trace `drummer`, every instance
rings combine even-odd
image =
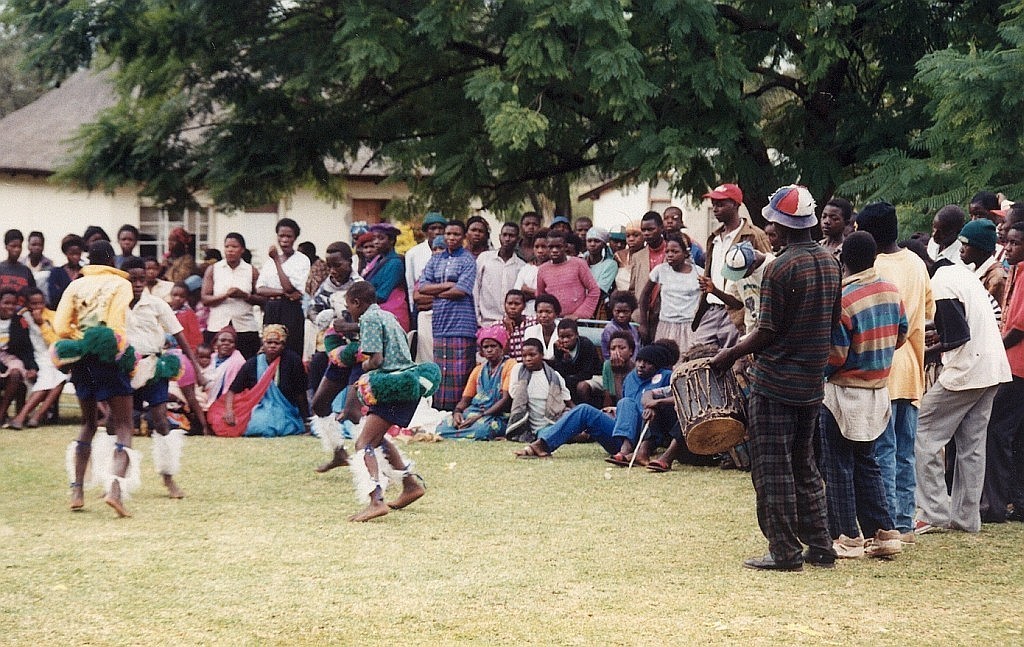
[[[614,407],[597,408],[588,404],[577,405],[553,425],[540,431],[538,439],[515,453],[518,458],[528,459],[549,457],[553,451],[580,433],[586,432],[610,454],[606,461],[619,466],[627,466],[645,421],[651,421],[650,434],[668,436],[673,427],[678,427],[678,418],[671,408],[651,406],[649,414],[644,408],[642,399],[645,392],[670,385],[671,368],[678,359],[679,353],[673,342],[660,341],[639,349],[635,369],[626,378],[623,385],[623,396]],[[649,450],[643,448],[636,456],[636,465],[647,465]]]
[[[828,530],[824,488],[814,459],[813,442],[815,426],[823,396],[823,372],[829,355],[832,324],[836,319],[841,291],[841,270],[834,257],[810,236],[817,222],[814,199],[805,187],[790,184],[777,190],[761,213],[774,224],[785,244],[784,251],[766,268],[762,286],[761,310],[757,329],[736,346],[720,351],[710,363],[713,370],[728,370],[736,359],[753,352],[752,388],[748,406],[751,459],[759,525],[769,544],[768,554],[744,561],[744,567],[761,570],[801,571],[805,561],[820,567],[834,567],[835,555]],[[803,551],[803,542],[809,546],[806,555]]]

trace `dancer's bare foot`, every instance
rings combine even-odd
[[[164,474],[163,477],[164,484],[167,489],[171,499],[181,499],[185,497],[185,494],[176,483],[171,475]]]
[[[131,515],[123,505],[121,491],[119,482],[115,480],[111,485],[104,499],[105,503],[109,506],[113,508],[119,517],[130,517]]]
[[[354,515],[350,516],[348,520],[354,522],[364,522],[379,517],[383,516],[389,513],[390,509],[382,500],[374,500],[365,508]]]
[[[81,511],[84,507],[84,490],[82,485],[71,485],[70,509],[73,511]]]
[[[349,462],[347,453],[343,447],[339,447],[334,450],[333,458],[314,469],[316,473],[324,473],[338,467],[348,466]]]
[[[398,498],[388,504],[388,507],[395,510],[404,508],[423,496],[425,493],[425,489],[417,477],[411,475],[403,478],[403,489]]]

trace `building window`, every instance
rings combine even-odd
[[[156,207],[140,207],[140,239],[137,254],[144,257],[151,256],[161,260],[168,249],[167,242],[170,231],[181,226],[193,236],[195,247],[192,251],[195,258],[201,258],[209,244],[210,226],[210,208],[203,208],[171,211]]]

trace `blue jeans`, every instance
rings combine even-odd
[[[827,407],[822,405],[819,428],[824,450],[822,459],[826,489],[829,529],[832,539],[838,539],[841,534],[854,539],[862,534],[868,538],[873,537],[878,530],[892,530],[893,524],[887,505],[886,494],[875,458],[873,449],[874,441],[853,441],[843,437],[835,417]]]
[[[892,415],[885,431],[875,442],[875,454],[885,487],[888,510],[896,528],[902,533],[910,532],[913,528],[916,504],[915,499],[916,478],[915,465],[915,445],[918,417],[918,409],[907,399],[892,400]]]
[[[635,442],[638,434],[640,415],[640,406],[631,400],[620,400],[617,404],[615,420],[599,409],[587,404],[578,405],[573,408],[554,424],[540,431],[539,439],[544,441],[548,451],[553,452],[580,432],[586,432],[610,454],[619,452],[624,438],[629,438]]]

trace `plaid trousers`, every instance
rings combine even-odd
[[[819,416],[820,405],[789,405],[752,392],[748,404],[748,430],[750,437],[751,475],[756,494],[756,503],[759,526],[768,541],[771,555],[778,561],[795,561],[802,558],[802,544],[831,553],[832,543],[827,524],[827,508],[823,482],[815,462],[814,449],[815,422]]]
[[[821,462],[825,479],[829,529],[831,537],[836,539],[843,534],[854,539],[861,534],[866,538],[872,538],[878,530],[892,530],[895,526],[888,510],[886,492],[874,451],[874,441],[853,441],[843,437],[833,413],[822,405],[819,430],[823,455]]]

